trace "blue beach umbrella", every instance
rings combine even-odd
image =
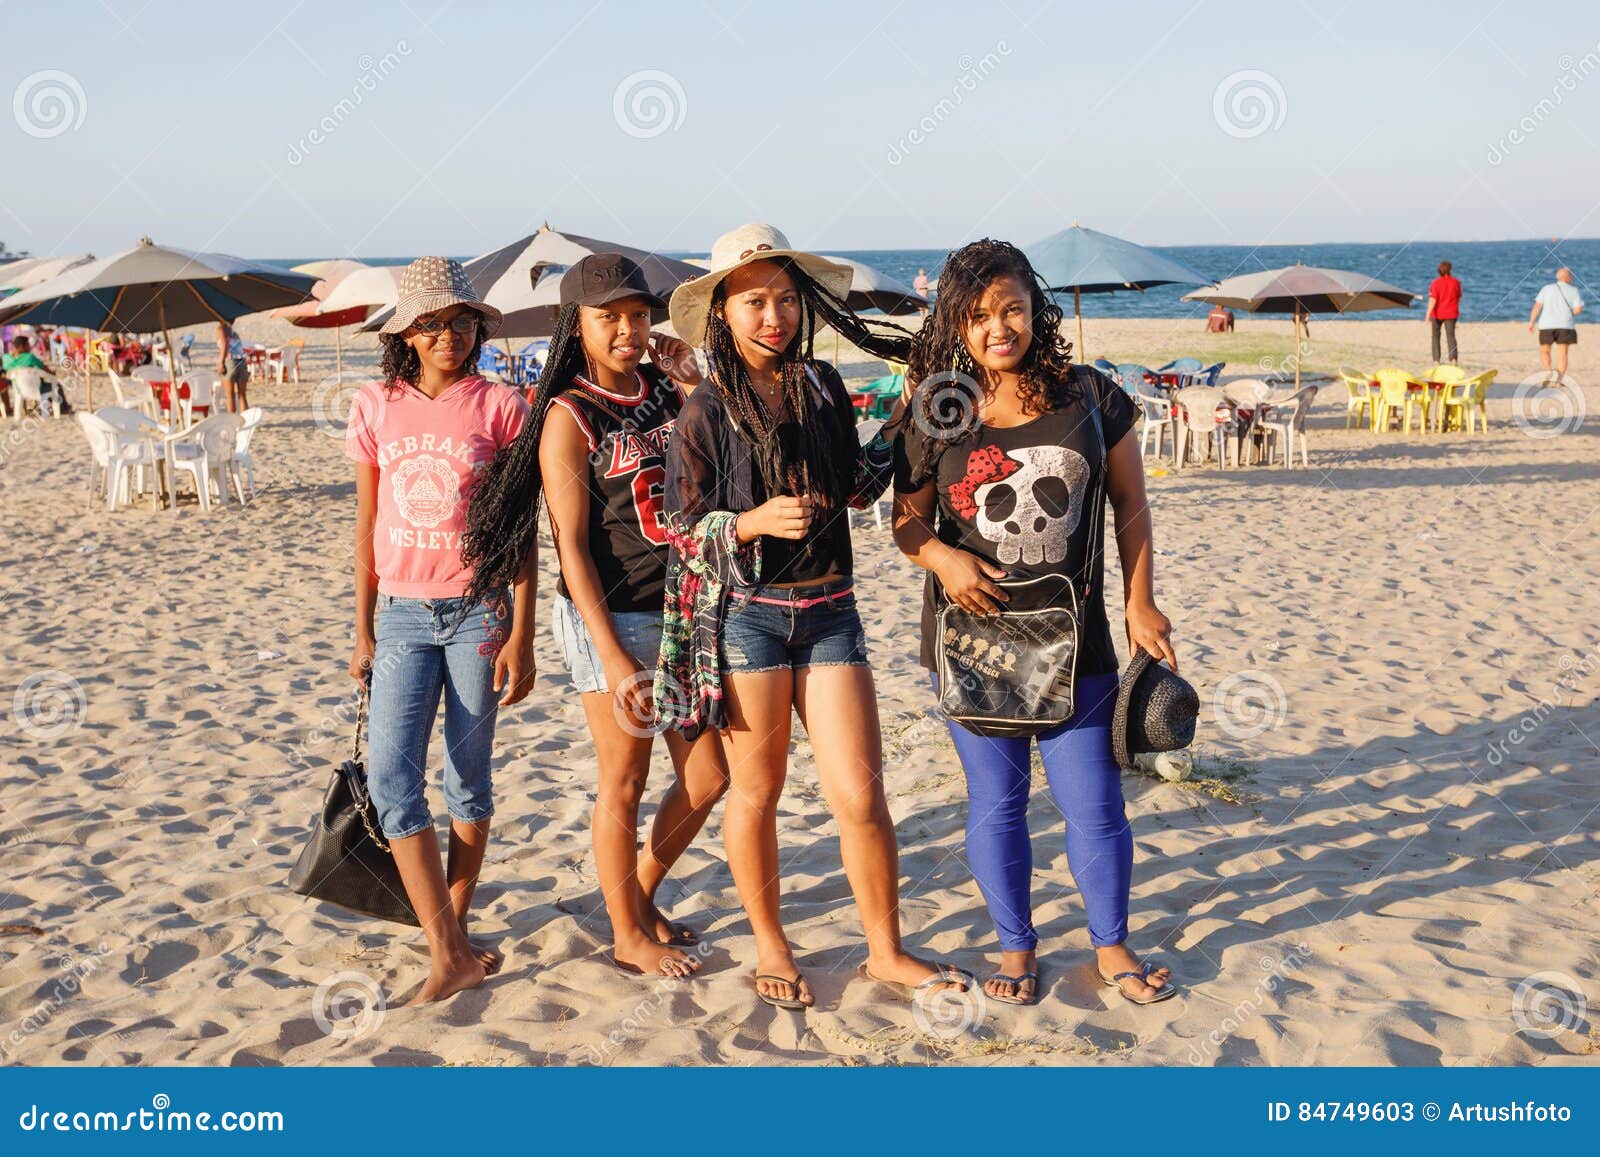
[[[231,322],[239,317],[309,300],[316,278],[222,254],[193,252],[156,245],[146,236],[135,247],[110,257],[85,262],[5,299],[0,305],[0,325],[24,324],[81,327],[103,332],[162,333],[171,351],[169,329],[212,322]]]
[[[1184,264],[1132,242],[1074,224],[1070,227],[1024,248],[1025,254],[1051,291],[1062,293],[1072,290],[1078,338],[1077,351],[1080,362],[1084,359],[1081,294],[1137,290],[1165,284],[1212,285],[1213,280]]]

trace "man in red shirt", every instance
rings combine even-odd
[[[1440,261],[1438,268],[1438,275],[1429,286],[1426,319],[1432,325],[1432,356],[1435,364],[1457,364],[1458,354],[1455,332],[1462,290],[1461,283],[1452,274],[1450,261]],[[1441,359],[1441,329],[1444,335],[1448,353],[1448,359]]]

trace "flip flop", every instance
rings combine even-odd
[[[935,974],[914,985],[881,979],[873,975],[864,963],[860,968],[860,973],[873,982],[902,990],[908,994],[915,1000],[924,992],[938,985],[947,984],[958,984],[962,987],[957,991],[966,992],[975,982],[974,977],[963,970],[947,964],[941,964]]]
[[[659,977],[669,977],[682,980],[694,975],[692,971],[686,976],[681,976],[658,971],[649,973],[644,969],[612,957],[611,962],[618,970],[630,975],[651,975]]]
[[[670,947],[684,948],[697,946],[699,942],[698,934],[688,924],[668,922],[672,935],[666,943]]]
[[[1016,985],[1019,990],[1022,984],[1030,980],[1034,982],[1035,990],[1032,998],[1024,999],[1017,995],[1007,996],[996,995],[984,990],[984,994],[987,999],[1005,1004],[1025,1006],[1036,1003],[1037,998],[1038,980],[1038,972],[1029,972],[1016,976],[1010,976],[997,972],[985,980],[985,984],[996,980],[1005,981]]]
[[[1146,960],[1139,969],[1119,972],[1108,978],[1096,969],[1098,977],[1107,985],[1116,988],[1123,997],[1130,1002],[1140,1005],[1153,1004],[1176,995],[1177,989],[1169,980],[1157,989],[1155,996],[1145,999],[1140,999],[1130,995],[1120,987],[1120,978],[1133,977],[1148,984],[1148,973],[1158,965]]]
[[[804,1010],[813,1006],[796,999],[783,999],[763,993],[757,986],[756,994],[762,1001],[774,1007],[789,1010]],[[754,981],[767,980],[790,985],[798,996],[804,977],[798,970],[792,979],[770,974],[755,974]]]

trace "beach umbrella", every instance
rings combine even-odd
[[[157,245],[145,236],[130,250],[80,264],[0,302],[0,324],[75,326],[101,331],[163,334],[171,351],[170,329],[210,322],[231,322],[240,317],[309,299],[315,278],[224,254],[194,252]],[[88,404],[92,411],[92,377]]]
[[[536,286],[546,266],[569,267],[591,253],[612,252],[623,254],[640,265],[650,290],[664,299],[683,281],[703,271],[690,264],[625,245],[552,230],[547,225],[531,235],[465,263],[465,272],[483,300],[503,313],[499,336],[506,339],[548,337],[553,331],[556,309],[549,290],[540,299],[535,297]],[[387,308],[371,316],[362,328],[366,332],[377,331],[393,312]]]
[[[318,305],[316,315],[298,324],[322,328],[332,327],[336,329],[336,378],[342,382],[342,330],[345,325],[361,324],[376,310],[392,307],[398,299],[400,279],[405,268],[401,266],[363,266],[340,277]]]
[[[1417,295],[1358,272],[1298,265],[1229,277],[1212,287],[1189,293],[1183,298],[1252,313],[1280,313],[1293,315],[1296,342],[1295,383],[1299,387],[1301,336],[1310,313],[1351,313],[1410,306]]]
[[[335,284],[341,278],[349,273],[370,267],[363,261],[346,258],[316,260],[299,264],[292,267],[293,272],[305,274]]]
[[[47,280],[69,269],[93,260],[92,254],[67,257],[26,259],[0,267],[0,294],[23,290]]]
[[[853,310],[859,311],[875,309],[889,315],[910,315],[929,307],[929,301],[909,286],[878,269],[863,262],[839,256],[827,255],[824,259],[851,267],[854,275],[846,304]]]
[[[1077,331],[1077,352],[1080,363],[1085,360],[1081,304],[1081,294],[1142,290],[1164,284],[1211,285],[1212,279],[1180,262],[1129,241],[1075,224],[1025,248],[1024,252],[1049,289],[1057,294],[1072,290]]]

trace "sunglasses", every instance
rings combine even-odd
[[[448,321],[434,318],[415,322],[412,327],[418,334],[435,337],[443,333],[447,327],[459,335],[467,335],[473,332],[479,322],[475,313],[467,312],[457,315]]]

